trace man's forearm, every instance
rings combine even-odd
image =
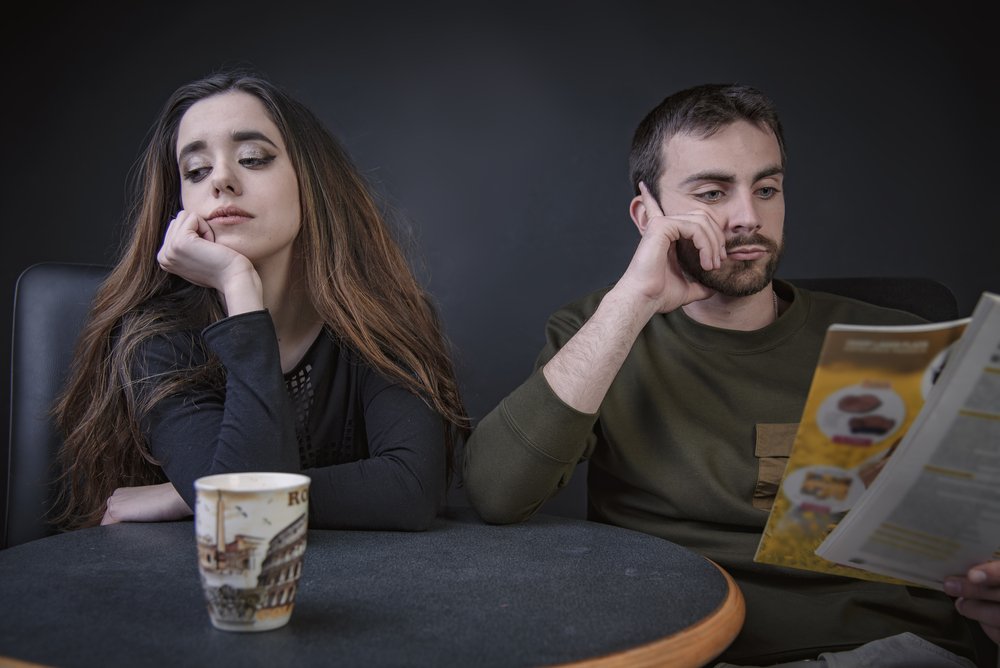
[[[581,412],[591,414],[596,413],[608,390],[634,343],[639,333],[656,311],[654,302],[618,292],[613,288],[604,298],[595,313],[543,368],[545,379],[558,397],[569,406]]]

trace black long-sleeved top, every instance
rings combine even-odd
[[[276,334],[268,311],[262,310],[225,318],[200,332],[204,346],[192,344],[200,334],[187,332],[155,337],[142,345],[142,382],[156,384],[158,379],[206,362],[208,349],[219,358],[226,371],[225,389],[193,387],[159,401],[141,421],[151,452],[187,504],[194,508],[194,479],[210,474],[245,471],[302,472],[310,477],[310,527],[421,530],[429,526],[446,495],[445,426],[443,419],[418,397],[370,367],[356,354],[338,344],[332,334],[324,329],[293,371],[282,374]]]

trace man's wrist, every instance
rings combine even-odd
[[[619,286],[614,286],[603,298],[595,314],[604,311],[613,314],[617,322],[630,325],[629,329],[637,334],[659,310],[657,302],[643,295]]]

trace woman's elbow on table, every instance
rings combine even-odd
[[[422,476],[408,472],[397,474],[395,483],[386,490],[385,498],[388,503],[385,507],[388,512],[385,518],[386,529],[417,532],[430,529],[442,506],[447,492],[445,475],[432,475]]]
[[[415,532],[425,531],[431,528],[439,510],[439,504],[420,502],[411,505],[402,512],[398,518],[399,526],[395,527],[399,530]]]

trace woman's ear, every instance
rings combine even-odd
[[[645,234],[644,233],[649,221],[649,216],[641,195],[637,195],[630,201],[629,211],[631,218],[641,234]]]

